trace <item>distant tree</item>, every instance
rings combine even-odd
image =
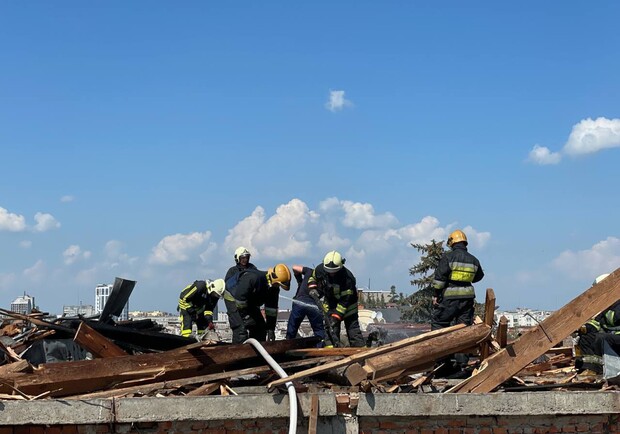
[[[381,308],[385,308],[386,307],[386,303],[384,294],[381,294],[380,305],[379,307]]]
[[[393,303],[398,303],[399,301],[399,296],[396,291],[396,286],[392,285],[390,289],[390,302]]]

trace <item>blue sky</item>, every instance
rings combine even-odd
[[[280,262],[318,264],[327,250],[341,250],[361,286],[412,293],[408,269],[419,260],[411,244],[446,238],[451,229],[464,228],[487,276],[476,286],[480,302],[487,287],[494,288],[500,308],[524,307],[557,309],[586,289],[596,276],[620,267],[617,188],[620,183],[620,67],[619,2],[474,2],[239,2],[66,2],[3,2],[0,9],[0,305],[6,306],[26,290],[43,309],[58,313],[64,304],[93,303],[93,288],[118,276],[138,280],[130,308],[174,310],[180,289],[195,279],[223,277],[239,244],[248,247],[260,269]]]

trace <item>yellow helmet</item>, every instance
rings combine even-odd
[[[464,232],[458,229],[454,231],[449,235],[447,242],[448,247],[452,247],[453,245],[457,243],[462,242],[468,243],[467,238]]]
[[[245,247],[241,246],[235,250],[234,257],[236,263],[239,263],[239,259],[242,257],[247,256],[251,256],[250,252]]]
[[[344,262],[345,264],[345,260],[338,251],[329,251],[325,256],[323,260],[323,265],[326,272],[330,273],[334,273],[342,269]]]
[[[213,281],[209,280],[206,281],[207,290],[210,295],[215,295],[219,298],[221,298],[224,292],[225,288],[225,281],[222,279],[217,279]]]
[[[285,290],[289,290],[290,288],[291,274],[289,268],[284,264],[281,263],[276,265],[268,270],[268,275],[272,285],[277,283],[281,288]]]

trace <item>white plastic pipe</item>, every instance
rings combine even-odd
[[[298,415],[297,410],[297,397],[293,382],[289,381],[285,383],[288,390],[290,407],[289,412],[289,434],[296,434],[297,420]],[[289,376],[286,373],[264,348],[256,339],[250,338],[244,342],[252,345],[263,357],[267,362],[281,378],[285,378]]]

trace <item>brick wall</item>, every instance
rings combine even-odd
[[[435,417],[367,417],[359,418],[360,433],[369,434],[389,434],[396,433],[419,434],[534,434],[557,433],[578,433],[601,434],[620,433],[619,415],[602,415],[563,416],[542,416],[478,417],[474,416],[441,418]]]
[[[575,416],[479,417],[473,416],[461,417],[358,417],[359,432],[363,434],[532,434],[559,433],[578,433],[607,434],[620,433],[619,415],[589,415]],[[101,434],[116,433],[161,434],[165,433],[174,434],[255,434],[288,433],[288,419],[272,419],[176,422],[145,422],[108,425],[36,425],[4,426],[0,427],[0,434]],[[298,427],[298,434],[307,433],[308,421],[304,418]]]

